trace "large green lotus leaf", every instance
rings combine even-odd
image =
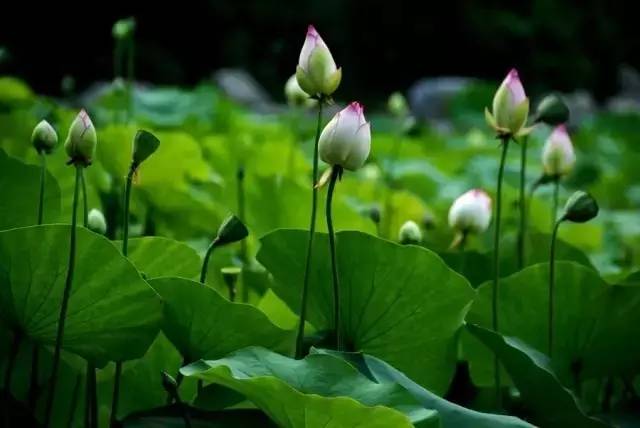
[[[244,395],[267,414],[278,426],[291,428],[334,427],[354,427],[358,426],[377,427],[440,427],[437,412],[422,408],[411,395],[397,385],[375,383],[361,374],[347,362],[333,356],[317,354],[308,356],[302,360],[295,360],[258,347],[251,347],[236,352],[222,359],[197,362],[181,369],[184,375],[223,385]]]
[[[8,76],[0,77],[0,105],[5,105],[22,104],[33,100],[35,96],[31,88],[27,84],[27,83],[17,78]]]
[[[359,232],[346,231],[336,234],[338,267],[340,278],[342,315],[344,340],[350,350],[361,351],[381,358],[403,371],[420,384],[440,394],[445,392],[452,377],[456,360],[456,335],[475,293],[465,279],[447,267],[439,257],[430,251],[416,246],[403,246]],[[263,237],[258,259],[275,277],[274,290],[296,313],[299,309],[308,233],[301,230],[278,230]],[[313,266],[309,283],[308,320],[320,330],[333,328],[333,302],[328,236],[318,233],[314,240]]]
[[[528,346],[519,339],[501,335],[479,326],[471,324],[467,327],[473,336],[495,353],[510,375],[521,394],[522,398],[537,424],[544,427],[555,428],[577,427],[592,428],[604,428],[609,426],[597,420],[586,416],[580,408],[576,399],[570,391],[562,386],[550,366],[550,362],[546,356]]]
[[[194,281],[180,278],[160,278],[149,281],[151,285],[165,299],[164,312],[163,331],[188,362],[204,358],[219,358],[231,352],[251,345],[262,346],[272,349],[289,351],[293,341],[293,332],[281,329],[270,322],[266,315],[252,305],[230,302],[213,289]]]
[[[410,393],[424,408],[437,410],[443,428],[533,428],[533,425],[512,416],[484,413],[469,409],[448,401],[417,384],[400,371],[394,368],[387,363],[370,355],[355,353],[344,353],[332,351],[312,349],[314,353],[326,353],[344,359],[352,364],[364,375],[381,384],[398,384]]]
[[[2,189],[2,202],[0,206],[0,230],[23,226],[29,226],[37,223],[40,186],[40,180],[41,170],[38,166],[26,164],[19,160],[8,156],[4,151],[0,150],[0,189]],[[57,221],[60,213],[60,189],[57,182],[48,171],[46,175],[43,220],[46,224]]]
[[[141,277],[138,271],[106,238],[82,228],[77,228],[77,243],[76,268],[66,321],[63,348],[92,361],[99,367],[109,361],[124,361],[142,356],[157,334],[161,318],[161,300],[157,294]],[[68,263],[70,225],[46,225],[8,230],[0,233],[0,314],[7,324],[22,331],[29,337],[38,343],[49,346],[55,343],[58,319]]]
[[[637,372],[640,358],[640,346],[629,326],[640,324],[640,287],[613,286],[605,283],[593,269],[572,262],[561,261],[556,263],[554,342],[552,365],[563,384],[572,385],[576,376],[585,379],[596,377]],[[537,264],[501,280],[498,315],[500,332],[505,335],[517,337],[541,352],[548,352],[548,264]],[[472,339],[464,341],[464,353],[469,362],[474,383],[484,386],[493,385],[493,356],[476,341]],[[467,316],[468,322],[487,327],[492,326],[491,315],[492,282],[488,282],[478,287],[478,296]]]
[[[161,372],[165,371],[175,377],[183,363],[183,358],[163,333],[160,333],[142,358],[127,362],[122,365],[122,369],[118,415],[119,420],[132,413],[147,410],[164,405],[167,400],[167,393],[161,385]],[[112,364],[98,374],[98,395],[102,403],[100,407],[101,417],[107,420],[110,413],[113,384],[114,369]],[[196,394],[196,382],[186,378],[180,385],[180,395],[183,400],[190,401]]]
[[[172,276],[188,278],[194,278],[199,275],[201,262],[199,255],[193,248],[184,243],[170,239],[161,237],[143,237],[130,239],[128,243],[128,258],[136,267],[141,272],[149,279],[159,277]],[[122,241],[115,242],[117,248],[121,248]]]

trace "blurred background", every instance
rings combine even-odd
[[[113,40],[110,29],[117,19],[129,16],[136,17],[136,79],[160,84],[193,85],[211,77],[216,69],[235,68],[246,70],[263,86],[271,97],[281,101],[283,81],[293,73],[308,23],[313,23],[330,47],[337,62],[344,70],[340,97],[359,98],[370,104],[382,103],[391,91],[408,89],[421,78],[437,76],[477,77],[499,81],[512,65],[519,69],[526,87],[534,95],[553,89],[568,92],[585,89],[597,103],[602,103],[628,86],[624,81],[638,78],[634,71],[640,67],[640,33],[638,29],[638,3],[627,1],[585,0],[577,1],[540,0],[517,2],[504,0],[472,1],[438,1],[274,0],[156,2],[137,2],[113,0],[106,2],[17,2],[0,17],[1,73],[21,76],[37,93],[60,95],[63,76],[72,76],[79,91],[97,80],[110,80],[113,76]]]

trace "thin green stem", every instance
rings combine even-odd
[[[550,358],[552,356],[553,348],[554,317],[554,302],[555,298],[554,294],[555,282],[555,253],[558,229],[563,219],[561,219],[555,223],[552,234],[551,240],[549,270],[549,284],[548,307],[548,354]]]
[[[45,192],[46,172],[46,155],[42,150],[39,155],[41,159],[41,169],[40,182],[39,201],[37,217],[38,219],[38,225],[41,225],[43,223],[44,197]]]
[[[94,365],[89,361],[87,361],[86,368],[86,380],[85,403],[85,427],[92,428],[97,428],[98,422],[97,399],[97,392],[96,369]]]
[[[502,200],[502,185],[507,152],[510,139],[507,137],[502,137],[502,151],[497,181],[496,204],[495,226],[494,245],[494,258],[493,262],[494,272],[494,276],[492,292],[492,330],[499,332],[498,306],[499,300],[500,272],[500,234],[501,222]],[[494,354],[494,384],[496,391],[496,404],[499,409],[501,406],[501,390],[500,367],[497,355]]]
[[[206,280],[208,269],[208,264],[214,249],[218,246],[218,240],[216,237],[211,243],[206,251],[201,270],[200,281],[203,285],[206,284]]]
[[[551,214],[551,224],[552,230],[555,226],[558,208],[559,194],[559,178],[556,178],[553,183],[554,188],[553,189],[552,211]]]
[[[130,201],[132,184],[136,169],[136,166],[132,163],[126,178],[124,199],[123,220],[123,230],[122,253],[126,258],[128,254],[129,225],[130,207]],[[116,361],[115,364],[114,387],[113,387],[111,408],[110,417],[110,426],[113,427],[117,425],[117,418],[119,403],[119,392],[121,383],[122,367],[122,361]]]
[[[334,165],[332,168],[331,177],[329,184],[326,205],[326,217],[329,239],[329,243],[332,267],[333,294],[334,312],[334,324],[336,337],[337,351],[343,351],[341,323],[340,298],[339,278],[336,254],[335,235],[332,218],[332,201],[336,183],[341,174],[341,166]]]
[[[237,175],[237,193],[238,217],[242,222],[246,222],[245,209],[245,188],[244,190],[245,174],[244,167],[240,165]],[[240,260],[243,267],[248,263],[248,252],[246,239],[240,240]],[[242,302],[247,303],[249,299],[249,291],[244,281],[242,284]],[[234,293],[234,299],[235,297],[235,291]]]
[[[309,281],[312,263],[313,245],[316,221],[317,201],[317,190],[316,185],[318,178],[318,145],[321,129],[323,104],[324,100],[321,98],[318,102],[318,111],[316,132],[314,145],[313,160],[312,198],[310,222],[308,243],[305,263],[305,267],[302,292],[301,294],[300,315],[296,340],[296,347],[295,354],[297,359],[303,358],[304,348],[304,331],[306,316]]]
[[[86,181],[83,173],[81,176],[82,198],[83,196],[83,225],[86,229],[88,226],[88,205],[87,194]]]
[[[520,180],[519,197],[519,209],[520,219],[517,244],[518,268],[520,271],[524,266],[525,254],[526,226],[527,228],[526,218],[527,210],[526,189],[525,191],[526,181],[527,153],[528,145],[528,139],[525,135],[520,142],[521,150]]]
[[[49,383],[50,387],[49,393],[47,399],[44,416],[44,427],[48,428],[50,425],[57,381],[64,330],[69,300],[71,293],[75,268],[76,248],[77,205],[79,188],[83,173],[83,167],[80,165],[75,165],[76,173],[72,209],[72,217],[70,233],[69,258],[67,274],[63,293],[56,337],[55,348],[52,365],[52,371]]]

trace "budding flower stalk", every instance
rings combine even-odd
[[[567,201],[565,206],[564,213],[555,223],[552,234],[551,240],[549,270],[548,327],[548,354],[551,358],[553,351],[554,325],[554,303],[555,297],[554,293],[555,285],[555,250],[558,231],[560,226],[564,221],[568,221],[576,223],[584,223],[596,217],[599,211],[598,203],[589,193],[582,191],[576,191]]]
[[[321,159],[328,164],[339,166],[347,170],[354,171],[363,166],[370,152],[371,138],[370,123],[365,120],[363,106],[357,102],[353,102],[335,115],[322,131],[319,141],[319,154]]]
[[[530,128],[525,127],[529,111],[529,100],[526,95],[518,73],[516,69],[512,69],[508,74],[494,95],[491,113],[486,107],[485,112],[485,117],[488,123],[496,132],[498,136],[503,136],[514,137],[526,135],[530,132]]]
[[[478,234],[486,231],[490,224],[492,214],[491,199],[487,193],[481,189],[473,189],[466,192],[455,200],[449,210],[448,219],[450,227],[456,231],[465,234],[469,233]]]
[[[574,149],[565,125],[563,124],[555,128],[547,140],[543,149],[542,157],[542,161],[545,175],[556,178],[556,179],[569,173],[574,167],[576,160]]]
[[[322,98],[331,96],[335,91],[339,85],[341,80],[341,69],[337,67],[329,49],[319,34],[313,26],[309,25],[305,41],[299,56],[299,60],[296,72],[296,78],[300,88],[311,97]]]

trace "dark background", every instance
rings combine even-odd
[[[476,76],[500,81],[511,66],[517,66],[529,91],[588,89],[600,100],[614,93],[618,87],[618,70],[621,63],[640,67],[640,48],[638,2],[607,0],[560,1],[548,0],[522,1],[491,0],[475,1],[444,1],[234,0],[143,2],[113,0],[106,2],[52,2],[40,4],[25,1],[4,6],[0,20],[0,45],[8,48],[12,58],[1,66],[0,73],[22,76],[40,93],[59,94],[61,78],[66,74],[74,76],[80,89],[97,80],[109,79],[113,76],[111,26],[116,19],[132,15],[137,18],[136,78],[156,83],[192,85],[209,77],[214,70],[223,67],[246,67],[274,96],[281,98],[283,82],[294,72],[307,24],[314,23],[343,69],[342,97],[357,96],[367,99],[381,99],[394,90],[403,90],[420,77],[446,75]]]

